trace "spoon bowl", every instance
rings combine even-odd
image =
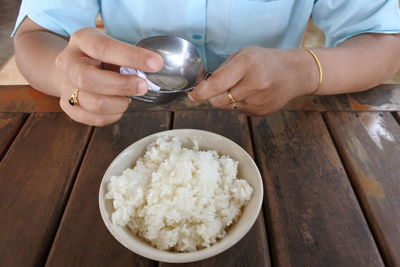
[[[159,54],[163,58],[164,64],[162,69],[156,73],[147,72],[145,73],[148,79],[155,84],[162,88],[158,91],[153,91],[149,90],[144,96],[136,96],[131,98],[133,98],[148,102],[159,103],[165,103],[170,101],[183,93],[191,90],[202,80],[208,77],[207,73],[204,66],[203,61],[197,48],[190,42],[182,38],[174,36],[153,36],[141,40],[137,42],[136,46],[148,49]]]

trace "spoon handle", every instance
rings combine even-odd
[[[204,80],[206,80],[213,74],[210,72],[206,72],[203,77]]]
[[[198,84],[200,82],[197,82],[194,86],[186,89],[183,89],[182,92],[189,92],[193,90]],[[211,72],[207,72],[203,75],[203,79],[206,80],[213,74]]]

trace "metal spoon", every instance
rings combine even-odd
[[[152,82],[165,90],[172,91],[186,92],[191,90],[202,80],[208,78],[210,74],[206,72],[203,61],[197,48],[193,44],[186,40],[175,36],[153,36],[139,41],[136,46],[151,50],[161,55],[164,61],[164,66],[158,73],[146,73],[147,78]]]

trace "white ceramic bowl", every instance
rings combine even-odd
[[[101,182],[99,193],[99,205],[102,218],[106,226],[113,236],[123,245],[135,253],[147,258],[159,261],[166,262],[180,263],[198,261],[214,256],[226,250],[238,242],[250,229],[257,218],[260,211],[263,199],[263,187],[261,175],[255,163],[245,150],[232,141],[220,135],[210,132],[200,130],[188,129],[179,129],[161,132],[146,137],[134,143],[128,147],[117,156],[108,168]],[[201,150],[210,149],[216,150],[221,155],[227,155],[239,162],[239,178],[245,178],[254,189],[252,197],[238,221],[234,223],[225,237],[209,247],[195,252],[180,252],[162,251],[148,244],[124,227],[113,225],[111,221],[111,215],[114,210],[111,200],[104,199],[110,177],[114,175],[120,175],[126,169],[132,166],[135,161],[144,154],[146,146],[161,136],[165,135],[178,137],[185,147],[193,147],[193,138],[197,141]]]

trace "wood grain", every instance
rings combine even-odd
[[[399,166],[400,154],[400,126],[390,113],[374,113],[367,112],[357,113],[326,113],[326,121],[336,143],[352,183],[357,194],[385,261],[390,266],[400,266],[400,170]]]
[[[369,90],[357,93],[327,96],[306,96],[297,98],[289,102],[283,109],[284,110],[321,111],[319,112],[330,111],[395,111],[400,110],[400,94],[399,85],[381,85]]]
[[[246,117],[235,112],[220,111],[216,112],[201,111],[189,112],[184,111],[175,113],[174,122],[174,128],[191,128],[211,131],[224,136],[232,140],[240,145],[251,155],[253,155],[251,140],[250,134]],[[202,266],[206,267],[215,266],[270,266],[270,262],[267,239],[265,229],[263,213],[261,212],[255,224],[244,238],[234,246],[225,252],[212,258],[202,261],[193,263],[181,264],[178,266]],[[175,264],[160,263],[160,267],[173,266]]]
[[[0,266],[39,266],[43,265],[67,200],[72,185],[74,181],[74,176],[79,164],[90,134],[90,128],[76,123],[67,118],[64,114],[33,114],[27,121],[18,136],[0,164],[0,186],[1,190],[0,199]]]
[[[268,236],[272,239],[273,263],[278,266],[383,266],[382,260],[351,186],[328,132],[319,113],[307,112],[279,112],[265,118],[253,118],[252,122],[255,140],[256,153],[264,178],[265,190],[264,211],[266,215],[268,227]]]
[[[0,162],[1,160],[11,144],[18,132],[22,126],[27,116],[27,114],[19,113],[0,113]]]
[[[29,113],[34,112],[62,112],[59,103],[59,99],[57,98],[46,95],[34,89],[28,85],[0,85],[0,112],[25,112]]]
[[[146,266],[156,266],[156,263],[139,256],[133,253],[118,243],[108,231],[101,218],[98,206],[98,192],[101,180],[107,168],[113,159],[126,147],[139,139],[158,131],[167,130],[170,124],[170,112],[151,112],[144,113],[135,112],[125,115],[118,123],[102,128],[96,128],[83,161],[69,201],[49,256],[46,266]]]
[[[400,110],[400,85],[381,85],[377,87],[364,92],[349,94],[329,96],[306,96],[295,99],[288,103],[282,110],[322,111],[396,111]],[[61,112],[58,99],[53,97],[47,96],[33,89],[27,85],[0,85],[0,112]],[[169,103],[161,105],[157,105],[136,100],[132,101],[129,111],[146,110],[167,111],[184,110],[217,110],[206,102],[198,103],[190,101],[183,93],[182,96]]]

